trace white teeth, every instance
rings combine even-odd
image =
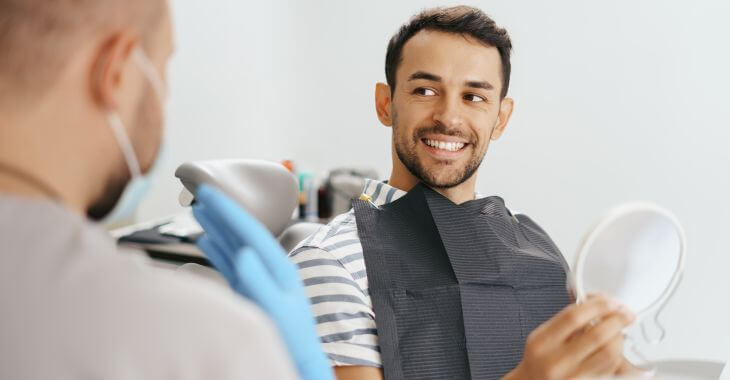
[[[453,152],[461,150],[465,145],[464,143],[456,142],[447,142],[428,139],[424,141],[427,145],[443,150],[451,151]]]

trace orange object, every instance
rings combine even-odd
[[[284,160],[280,163],[288,170],[293,173],[295,173],[295,170],[293,161],[289,160]]]

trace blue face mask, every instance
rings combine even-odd
[[[107,111],[107,123],[112,130],[122,153],[131,176],[131,180],[126,186],[122,195],[111,212],[101,221],[105,224],[115,224],[129,219],[133,214],[149,189],[153,178],[159,170],[166,150],[166,140],[163,136],[160,148],[151,169],[147,174],[143,174],[133,146],[119,115],[114,111]],[[132,58],[154,90],[161,105],[166,97],[164,84],[157,70],[143,51],[138,47],[133,53]]]

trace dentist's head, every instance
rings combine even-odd
[[[4,51],[0,66],[0,192],[55,199],[97,220],[107,216],[119,201],[130,180],[138,179],[152,167],[159,150],[163,134],[166,65],[173,50],[171,19],[167,0],[0,0],[0,51]]]

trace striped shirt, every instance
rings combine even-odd
[[[322,341],[324,351],[328,354],[333,366],[359,365],[363,366],[382,367],[373,307],[369,293],[363,250],[359,238],[353,209],[346,213],[338,216],[299,244],[288,256],[297,265],[308,294],[317,325],[317,331]],[[403,196],[406,192],[374,180],[367,180],[363,193],[371,196],[373,203],[378,206],[389,203]]]

